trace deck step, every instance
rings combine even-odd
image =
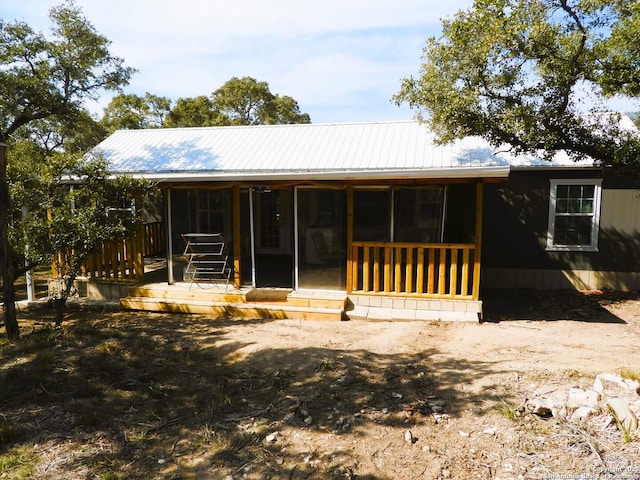
[[[120,303],[123,308],[139,310],[162,312],[199,314],[210,315],[215,318],[260,319],[290,319],[313,320],[332,320],[339,321],[344,319],[344,308],[333,308],[290,305],[285,302],[280,303],[276,302],[264,303],[250,302],[252,303],[187,299],[180,299],[160,297],[129,296],[121,299]]]
[[[172,300],[197,301],[241,302],[246,301],[246,294],[241,291],[233,289],[214,289],[196,288],[190,289],[186,287],[171,288],[166,286],[149,285],[131,286],[128,291],[128,296],[133,297],[145,297]]]
[[[345,309],[348,297],[343,293],[307,292],[293,291],[289,289],[263,288],[243,289],[213,287],[209,288],[201,288],[195,285],[192,289],[188,284],[181,285],[150,284],[131,286],[128,291],[128,296],[137,297],[161,298],[171,300],[208,301],[244,303],[285,303],[292,306]]]

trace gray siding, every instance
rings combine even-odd
[[[483,266],[485,287],[502,287],[557,288],[574,287],[584,289],[637,289],[638,285],[636,272],[640,272],[640,183],[625,179],[607,178],[603,179],[598,252],[554,252],[546,250],[548,220],[550,179],[593,177],[596,172],[560,171],[524,172],[512,172],[508,181],[486,186],[483,231]]]

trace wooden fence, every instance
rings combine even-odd
[[[393,295],[397,294],[439,298],[477,299],[479,295],[479,282],[480,264],[475,252],[475,244],[446,244],[434,243],[430,244],[383,242],[352,242],[350,286],[349,291],[357,293]]]

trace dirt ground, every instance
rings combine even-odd
[[[129,362],[117,381],[110,378],[108,388],[129,393],[159,385],[153,409],[145,400],[113,403],[111,413],[91,406],[110,421],[77,420],[78,401],[92,393],[72,392],[76,384],[65,379],[33,382],[31,396],[50,397],[44,402],[24,402],[22,409],[9,409],[11,390],[0,396],[1,417],[30,427],[0,451],[6,453],[19,444],[32,444],[37,464],[28,478],[301,479],[347,478],[352,479],[640,479],[640,439],[637,432],[626,439],[604,411],[587,423],[539,417],[521,408],[531,391],[548,384],[588,388],[599,372],[620,372],[640,376],[640,294],[493,292],[486,295],[484,323],[404,322],[321,322],[289,320],[213,321],[201,316],[152,314],[137,312],[72,313],[63,328],[70,331],[82,325],[128,333],[104,335],[91,344],[84,339],[84,362],[107,357],[87,357],[92,348],[119,354]],[[0,375],[3,384],[16,376],[15,370],[29,354],[4,347]],[[145,346],[137,364],[123,342],[142,337],[154,344]],[[162,370],[188,379],[179,392],[166,386],[178,377],[160,377]],[[78,332],[72,342],[56,343],[70,363]],[[0,478],[20,478],[2,464],[0,456]],[[38,320],[32,317],[24,324],[37,331]],[[159,401],[173,404],[165,411],[156,406]],[[145,380],[145,375],[158,376],[154,383]],[[132,431],[146,434],[134,441]],[[108,374],[91,370],[96,379]],[[47,407],[54,413],[30,411]],[[162,357],[177,352],[179,357]]]

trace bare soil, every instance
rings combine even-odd
[[[581,293],[487,292],[484,323],[364,322],[317,322],[290,320],[214,321],[203,316],[158,314],[124,311],[72,310],[61,329],[52,329],[45,311],[21,312],[22,341],[16,344],[0,343],[0,478],[73,479],[328,479],[463,479],[640,478],[640,440],[637,433],[627,439],[602,411],[602,424],[569,422],[537,416],[521,408],[532,389],[551,383],[588,388],[598,373],[611,372],[640,375],[640,294]]]

